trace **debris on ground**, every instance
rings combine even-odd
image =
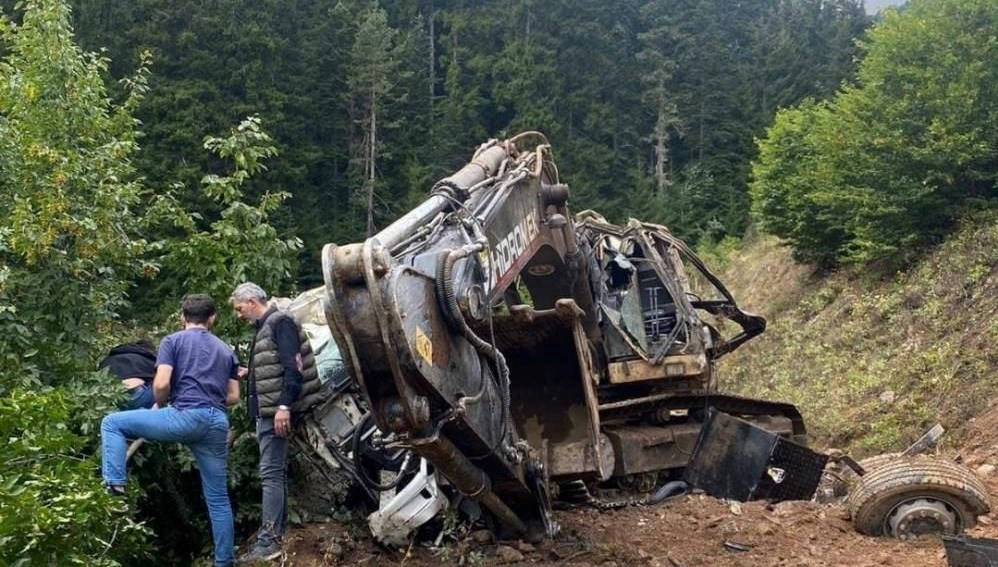
[[[865,567],[950,567],[943,544],[939,536],[926,536],[908,541],[863,535],[854,528],[845,504],[792,501],[771,504],[761,501],[739,503],[737,515],[731,508],[731,503],[702,494],[686,494],[656,508],[636,507],[606,510],[584,507],[555,511],[556,520],[564,527],[558,538],[527,547],[508,542],[499,542],[521,553],[520,564],[552,566],[573,565],[600,567]],[[499,565],[498,547],[487,530],[475,529],[441,545],[417,544],[410,549],[394,550],[379,546],[370,536],[363,521],[358,525],[330,521],[310,524],[293,529],[287,540],[287,566],[308,567],[333,564],[340,565],[434,567],[441,565]],[[974,472],[986,465],[998,466],[998,407],[968,424],[967,445],[951,456]],[[978,518],[977,525],[966,532],[965,538],[998,539],[998,521],[993,512]],[[998,475],[991,472],[979,478],[993,499],[998,493]],[[725,540],[751,547],[747,551],[733,552],[724,546]]]

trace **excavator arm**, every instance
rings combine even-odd
[[[583,265],[564,208],[568,189],[559,184],[546,140],[533,133],[502,142],[491,142],[479,148],[471,162],[455,174],[437,183],[426,201],[366,242],[341,246],[327,244],[322,255],[327,294],[326,315],[338,344],[345,350],[355,381],[360,385],[380,429],[396,434],[401,443],[423,456],[463,494],[480,502],[505,524],[521,533],[545,527],[543,465],[518,433],[511,417],[509,366],[502,352],[478,329],[487,328],[495,300],[515,291],[513,285],[519,274],[526,273],[525,279],[555,275],[556,288],[529,288],[541,304],[563,297],[588,296],[586,277],[575,277]],[[533,138],[540,141],[530,152],[520,151],[517,144]]]

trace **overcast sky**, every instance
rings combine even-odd
[[[904,0],[865,0],[865,6],[867,13],[874,14],[885,7],[892,6],[896,6],[904,3]]]

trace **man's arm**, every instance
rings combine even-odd
[[[301,359],[299,355],[300,344],[297,326],[291,318],[284,318],[275,326],[274,336],[278,349],[278,357],[284,371],[282,392],[278,400],[278,409],[274,416],[274,422],[275,434],[279,437],[288,437],[291,432],[291,407],[300,395],[303,379],[301,371]]]
[[[294,322],[289,318],[285,318],[276,325],[274,332],[274,338],[278,348],[278,356],[284,372],[283,377],[283,387],[278,402],[280,406],[292,406],[299,396],[301,391],[303,379],[301,371],[301,361],[299,357],[300,344],[298,330]]]
[[[240,388],[238,379],[229,379],[227,387],[226,402],[227,406],[231,406],[235,405],[239,402],[240,394]]]
[[[155,401],[158,406],[163,407],[167,404],[170,392],[170,385],[173,369],[173,365],[161,364],[157,367],[153,382],[153,392]]]

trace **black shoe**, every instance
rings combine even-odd
[[[106,492],[110,495],[119,498],[126,498],[127,496],[124,486],[105,485]]]
[[[282,550],[278,541],[274,540],[267,541],[258,540],[247,552],[239,557],[236,562],[239,564],[248,564],[256,562],[271,561],[281,556]]]

